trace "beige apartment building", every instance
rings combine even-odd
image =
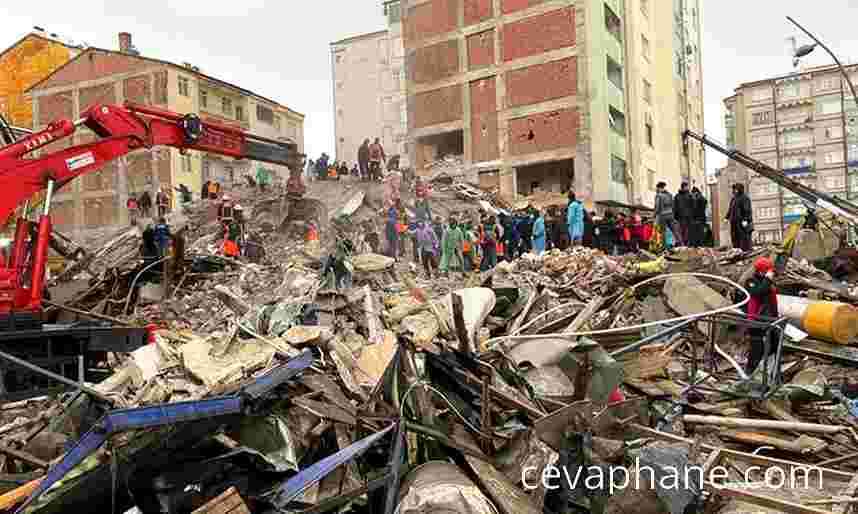
[[[388,28],[384,30],[352,37],[331,43],[331,54],[333,85],[335,140],[335,159],[344,160],[351,165],[357,162],[358,149],[365,139],[379,138],[388,156],[400,155],[400,166],[408,166],[406,143],[407,130],[404,81],[405,65],[399,0],[383,3]]]
[[[590,208],[609,202],[652,206],[657,181],[664,180],[674,192],[684,180],[705,188],[704,150],[696,145],[684,146],[681,133],[687,129],[701,131],[703,124],[701,42],[702,2],[698,0],[553,0],[538,2],[522,0],[403,0],[402,7],[407,68],[408,134],[412,161],[418,173],[428,174],[435,159],[459,153],[469,178],[487,186],[498,186],[502,195],[511,199],[537,191],[564,191],[572,187]]]
[[[735,95],[724,100],[726,111],[727,144],[744,152],[808,186],[851,201],[858,191],[858,134],[856,128],[858,110],[838,67],[825,66],[801,69],[788,75],[742,84],[735,90]],[[785,227],[806,211],[800,197],[751,172],[746,172],[744,182],[753,202],[757,242],[771,242],[781,240]],[[858,82],[858,66],[847,66],[851,81]]]

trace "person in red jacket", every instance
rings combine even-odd
[[[746,308],[748,320],[766,321],[778,317],[778,311],[777,290],[773,282],[774,276],[774,266],[771,259],[764,257],[758,257],[754,263],[755,272],[751,278],[747,280],[745,287],[751,296]],[[753,373],[764,358],[776,352],[778,342],[774,335],[774,331],[769,331],[769,348],[767,353],[765,347],[765,336],[766,330],[762,328],[753,328],[749,330],[751,345],[747,366],[747,370],[749,374]]]
[[[640,212],[636,209],[634,209],[628,222],[628,226],[630,231],[632,251],[637,252],[641,247],[644,241],[644,226]]]

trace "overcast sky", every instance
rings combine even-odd
[[[327,150],[331,155],[334,146],[331,74],[329,42],[385,28],[381,0],[242,0],[237,2],[202,0],[147,0],[143,2],[73,0],[61,2],[0,2],[0,19],[4,30],[0,34],[0,48],[6,48],[36,25],[79,42],[114,50],[118,31],[132,32],[135,46],[145,55],[178,63],[191,62],[206,73],[258,92],[306,115],[305,136],[307,154],[313,156]],[[784,17],[790,14],[824,41],[843,61],[858,62],[858,39],[855,28],[858,0],[704,0],[703,57],[707,133],[723,141],[722,99],[730,95],[737,84],[792,71],[786,37],[799,34]],[[805,60],[811,65],[831,63],[830,58],[819,49]],[[723,158],[710,152],[707,157],[710,170],[723,164]]]

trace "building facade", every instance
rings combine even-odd
[[[682,134],[685,129],[701,130],[703,111],[700,39],[701,7],[699,0],[555,0],[540,2],[524,0],[404,0],[402,6],[407,72],[406,81],[410,152],[416,171],[426,173],[431,162],[455,153],[462,156],[469,180],[500,187],[500,195],[513,199],[537,190],[564,191],[572,187],[589,206],[598,201],[653,205],[655,184],[662,179],[675,191],[683,180],[705,187],[703,149],[683,146]]]
[[[407,131],[404,77],[404,52],[399,0],[384,3],[384,8],[388,26],[385,30],[357,36],[331,43],[331,56],[333,84],[335,140],[335,158],[351,164],[356,163],[358,149],[365,139],[379,138],[388,156],[400,155],[400,166],[408,166],[406,146]]]
[[[81,48],[47,33],[40,29],[36,29],[0,53],[0,112],[11,125],[26,128],[32,127],[32,102],[26,92],[31,86],[48,76],[79,53]]]
[[[801,69],[794,73],[769,79],[741,84],[735,91],[735,95],[725,100],[727,140],[728,145],[742,151],[810,187],[853,201],[858,194],[858,109],[838,68],[826,66]],[[781,241],[785,227],[806,211],[800,197],[751,172],[746,174],[745,184],[753,203],[756,243]],[[852,83],[858,82],[858,66],[847,66]]]
[[[123,32],[120,36],[120,51],[89,48],[32,87],[29,91],[33,99],[33,128],[38,130],[57,119],[76,119],[93,104],[121,104],[127,101],[152,105],[181,113],[196,112],[204,120],[213,120],[241,128],[265,137],[294,141],[303,153],[303,115],[252,92],[208,76],[190,64],[179,65],[142,56],[131,46],[131,35]],[[85,229],[128,223],[128,215],[125,206],[128,196],[148,191],[152,194],[160,187],[170,192],[181,183],[197,194],[207,178],[217,179],[228,186],[233,182],[243,181],[246,174],[254,175],[261,163],[215,157],[190,150],[184,155],[172,148],[155,148],[136,152],[115,161],[74,181],[53,199],[54,224],[69,230]],[[95,141],[95,135],[81,127],[74,136],[52,143],[48,148],[56,149]],[[265,165],[278,178],[284,179],[289,175],[285,167]]]

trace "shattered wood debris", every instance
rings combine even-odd
[[[300,232],[267,230],[280,222],[266,209],[264,223],[249,223],[248,229],[265,251],[257,261],[226,259],[218,252],[223,235],[211,202],[199,202],[170,223],[183,228],[186,252],[154,273],[143,271],[139,256],[140,232],[136,227],[111,236],[57,282],[77,285],[56,310],[66,317],[94,313],[132,324],[157,326],[152,343],[126,355],[108,355],[113,374],[91,387],[110,403],[76,392],[0,405],[0,509],[42,512],[124,512],[135,507],[142,513],[239,512],[407,512],[427,510],[513,514],[564,514],[574,508],[598,512],[786,512],[795,513],[848,512],[855,504],[858,463],[858,354],[851,302],[857,287],[834,285],[829,276],[809,263],[791,260],[777,280],[782,297],[801,297],[800,308],[783,314],[809,337],[789,339],[757,370],[745,370],[750,336],[763,325],[780,334],[784,323],[755,325],[734,307],[745,298],[731,283],[743,284],[756,252],[678,249],[660,258],[644,253],[614,257],[585,247],[526,256],[482,274],[422,279],[404,262],[360,251],[351,259],[353,279],[348,289],[335,289],[324,282],[321,259],[334,251],[326,231],[361,237],[350,222],[336,229],[323,224],[321,245],[310,248]],[[564,473],[542,470],[564,465],[572,476],[623,466],[635,474],[638,461],[663,478],[670,468],[720,470],[678,490],[656,483],[614,490],[564,483]],[[756,487],[768,477],[751,466],[783,471],[814,465],[825,481],[808,489]],[[327,195],[362,200],[347,209],[354,221],[375,217],[384,196],[374,185],[362,193]],[[238,200],[250,210],[277,202],[248,192]],[[163,285],[147,304],[138,288],[145,283]],[[439,212],[465,211],[452,194]]]

